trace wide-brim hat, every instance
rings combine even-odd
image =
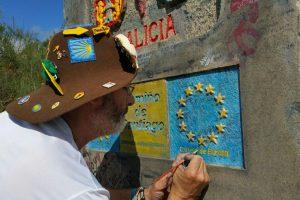
[[[19,119],[33,123],[39,123],[48,121],[72,110],[90,101],[113,92],[129,85],[136,75],[138,66],[136,52],[134,47],[124,35],[110,36],[103,34],[93,35],[93,27],[80,28],[78,27],[73,29],[69,29],[55,34],[49,43],[47,59],[41,62],[41,70],[46,81],[39,89],[11,103],[6,107],[6,111],[11,115]]]

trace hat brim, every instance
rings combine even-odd
[[[55,118],[76,108],[90,101],[118,90],[125,86],[130,84],[134,77],[132,74],[124,73],[121,80],[116,77],[112,78],[112,76],[107,82],[103,81],[96,82],[94,86],[90,85],[83,85],[78,88],[69,88],[69,91],[63,96],[58,95],[50,86],[44,85],[39,89],[29,94],[29,99],[26,103],[22,104],[18,104],[18,100],[11,103],[6,107],[6,111],[11,115],[19,119],[33,123],[40,123],[48,121]],[[103,87],[102,85],[108,82],[116,83],[116,85],[109,88]],[[80,92],[84,92],[84,96],[76,100],[74,98],[75,95]],[[41,105],[40,111],[34,112],[33,109],[37,105]]]
[[[29,99],[25,102],[21,102],[17,100],[11,103],[6,107],[6,111],[11,115],[19,119],[33,123],[40,123],[48,121],[64,114],[90,101],[113,92],[129,85],[136,75],[137,70],[128,70],[128,63],[125,63],[125,67],[120,55],[120,50],[119,50],[111,37],[103,37],[104,42],[98,42],[101,44],[95,44],[96,57],[96,61],[72,64],[66,61],[56,60],[55,61],[60,71],[61,79],[59,83],[63,91],[63,95],[58,94],[54,88],[47,84],[42,85],[40,89],[34,91],[29,94]],[[57,39],[51,42],[50,49],[54,47],[59,40],[63,40],[64,38],[61,33]],[[84,93],[83,97],[76,99],[74,96],[79,93]],[[109,87],[105,87],[102,85],[111,82],[115,85]],[[63,48],[67,48],[67,44],[65,43],[59,45]],[[53,61],[55,56],[48,55]]]

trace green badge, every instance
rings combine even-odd
[[[42,108],[43,107],[39,104],[37,104],[32,107],[32,112],[39,112]]]

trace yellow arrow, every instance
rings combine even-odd
[[[51,74],[47,69],[44,64],[43,62],[42,65],[44,69],[49,77],[51,81],[59,92],[60,92],[61,95],[63,95],[63,92],[61,88],[57,82],[56,81],[54,77],[54,76],[51,75]]]
[[[63,35],[81,35],[89,31],[87,30],[89,29],[86,29],[82,27],[77,27],[73,29],[67,29],[63,31]]]

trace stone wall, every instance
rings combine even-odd
[[[242,155],[242,164],[237,167],[232,167],[231,163],[223,162],[225,158],[214,155],[203,155],[211,163],[208,167],[211,178],[211,183],[204,199],[261,199],[265,200],[284,199],[300,199],[300,89],[300,66],[299,62],[300,54],[299,44],[300,38],[299,20],[300,0],[223,0],[147,0],[145,17],[140,18],[135,1],[127,1],[125,14],[121,23],[113,29],[112,34],[122,33],[130,37],[138,52],[141,70],[134,82],[141,88],[146,84],[160,80],[166,89],[167,112],[153,112],[141,120],[150,120],[151,116],[160,115],[168,116],[168,120],[163,124],[166,131],[161,134],[168,138],[167,151],[171,156],[164,157],[147,150],[140,149],[138,145],[139,139],[133,129],[125,138],[112,136],[100,139],[109,146],[102,150],[97,145],[89,145],[83,152],[93,172],[104,186],[122,188],[148,184],[170,166],[173,151],[171,145],[175,140],[171,131],[174,125],[170,118],[175,115],[172,110],[177,104],[168,104],[176,92],[172,93],[171,81],[177,81],[185,88],[186,80],[194,80],[195,77],[213,84],[216,92],[232,81],[232,77],[225,73],[223,83],[209,74],[217,74],[237,69],[238,85],[234,90],[239,95],[232,95],[237,101],[229,105],[228,100],[233,92],[221,91],[227,94],[223,106],[229,107],[228,120],[224,134],[218,134],[218,143],[208,142],[206,146],[190,141],[189,145],[201,151],[214,145],[220,149],[221,141],[227,144],[228,151],[239,151]],[[64,0],[65,25],[70,26],[77,24],[95,24],[92,0]],[[241,149],[231,150],[231,132],[235,127],[242,140],[235,140]],[[123,148],[124,141],[128,141],[129,136],[137,144],[136,149]],[[183,97],[192,102],[195,96],[190,96],[178,89],[179,92],[183,92]],[[193,120],[192,115],[185,115],[185,120]],[[205,103],[203,113],[209,108]],[[230,118],[234,108],[234,116],[239,118]],[[156,91],[154,86],[147,92]],[[208,93],[200,98],[210,97]],[[214,102],[215,93],[210,100]],[[146,104],[142,109],[148,110]],[[187,114],[188,108],[184,107]],[[197,89],[193,89],[194,95]]]

